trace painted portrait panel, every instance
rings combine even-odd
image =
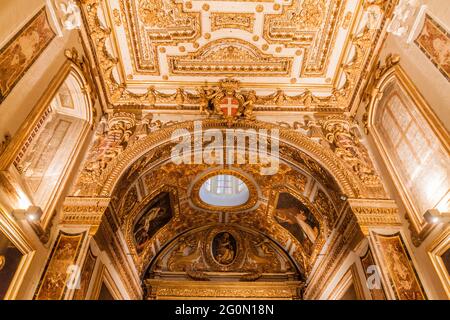
[[[20,264],[23,255],[17,247],[0,231],[0,300],[3,300],[14,278],[16,272]]]
[[[290,232],[303,246],[308,254],[312,254],[313,247],[319,235],[320,226],[317,220],[307,207],[299,200],[289,193],[283,192],[279,194],[274,216],[276,221],[284,228]]]
[[[448,275],[449,277],[450,275],[450,249],[447,249],[441,256],[441,258],[442,260]]]
[[[4,100],[24,74],[49,44],[55,35],[48,22],[45,6],[18,32],[16,36],[7,43],[0,51],[0,104]]]
[[[170,200],[170,196],[168,192],[163,192],[154,198],[145,209],[143,214],[138,219],[134,227],[133,232],[136,245],[138,252],[142,251],[146,243],[163,227],[170,221],[173,215]]]
[[[214,259],[220,264],[224,265],[228,265],[232,263],[236,256],[237,248],[236,241],[230,233],[226,232],[220,232],[214,237],[212,245],[212,251]]]
[[[80,252],[81,246],[86,235],[86,233],[74,234],[68,234],[64,232],[59,233],[47,264],[45,268],[34,297],[35,300],[60,300],[64,297],[71,274],[72,267],[75,264]]]
[[[430,16],[426,14],[423,29],[415,42],[421,50],[427,57],[446,78],[450,82],[450,33],[447,31]]]
[[[426,296],[408,252],[400,233],[398,233],[391,235],[383,235],[374,233],[375,237],[374,237],[380,251],[385,264],[390,282],[395,294],[396,298],[400,300],[427,300]]]

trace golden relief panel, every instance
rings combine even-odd
[[[125,18],[125,22],[128,28],[127,31],[130,43],[133,50],[134,66],[137,72],[152,73],[159,74],[159,67],[156,49],[158,45],[175,43],[180,42],[192,41],[200,36],[200,22],[198,13],[186,13],[183,11],[182,4],[171,0],[125,0],[120,2]]]
[[[268,43],[279,43],[291,47],[300,48],[305,49],[305,53],[306,59],[303,64],[300,76],[305,77],[319,76],[323,74],[328,63],[329,53],[332,49],[336,35],[338,22],[342,19],[343,10],[345,2],[344,0],[304,0],[302,1],[292,1],[292,5],[286,8],[282,15],[276,14],[269,14],[265,15],[264,30],[264,37]]]
[[[292,58],[279,58],[269,54],[265,54],[252,44],[238,39],[220,39],[209,43],[195,52],[186,56],[167,56],[171,76],[184,74],[189,75],[193,73],[197,75],[210,75],[212,74],[226,76],[226,75],[254,77],[255,73],[261,76],[289,76],[292,64]]]
[[[229,6],[215,1],[208,2],[163,0],[154,1],[144,0],[85,0],[82,5],[93,47],[96,51],[106,93],[112,106],[126,107],[138,103],[148,108],[156,107],[159,101],[164,103],[157,108],[166,109],[172,101],[182,109],[197,108],[200,98],[193,93],[207,81],[214,85],[223,77],[236,77],[245,88],[259,88],[267,94],[267,87],[277,91],[266,97],[262,96],[256,104],[264,106],[273,104],[277,107],[288,105],[303,106],[316,112],[318,107],[341,110],[346,108],[359,84],[362,67],[379,39],[380,31],[366,26],[364,18],[368,6],[357,0],[304,0],[292,1],[286,4],[263,5],[253,1],[243,1],[236,12],[236,1],[227,1]],[[160,99],[153,86],[160,85],[174,93],[178,90],[195,99],[186,99],[179,104],[176,100],[177,96]],[[390,1],[373,4],[380,7],[380,19],[384,17],[383,13],[390,9]],[[277,83],[278,90],[274,89],[273,83]]]
[[[228,28],[237,29],[241,29],[251,33],[253,32],[255,16],[256,15],[247,13],[248,14],[241,13],[235,12],[237,13],[221,13],[213,12],[210,17],[211,21],[211,31],[215,31],[221,29]]]

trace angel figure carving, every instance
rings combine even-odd
[[[62,18],[61,19],[65,29],[70,30],[77,29],[81,27],[81,10],[73,0],[68,0],[66,3],[62,2],[59,5],[60,10],[62,14]]]

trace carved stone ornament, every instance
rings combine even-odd
[[[80,9],[74,0],[67,0],[65,1],[59,1],[58,6],[59,4],[59,8],[61,15],[61,20],[62,24],[66,30],[71,30],[80,28],[82,24],[81,10]]]

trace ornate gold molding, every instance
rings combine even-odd
[[[398,208],[394,200],[384,200],[362,199],[347,199],[351,209],[355,215],[358,223],[365,236],[369,236],[369,228],[386,227],[398,227],[402,225],[399,214]]]
[[[171,75],[189,75],[193,73],[197,75],[202,75],[225,76],[231,74],[236,77],[244,77],[242,76],[254,77],[255,75],[276,77],[283,76],[289,76],[291,72],[292,58],[282,58],[261,52],[256,46],[243,40],[231,38],[227,38],[210,42],[206,45],[195,52],[191,53],[186,56],[167,56],[169,66]]]
[[[89,226],[91,235],[96,233],[101,222],[106,209],[110,203],[110,198],[101,197],[66,197],[64,203],[62,213],[61,224],[66,225],[76,225]]]
[[[235,283],[225,282],[214,282],[214,288],[211,288],[211,283],[207,282],[177,281],[165,281],[153,279],[144,281],[147,288],[149,299],[186,299],[186,297],[197,298],[220,298],[225,299],[230,298],[234,299],[239,298],[243,299],[247,298],[282,299],[300,299],[300,294],[301,282],[294,282],[296,281],[282,283],[270,282],[244,283],[240,282]]]
[[[428,254],[437,273],[448,298],[450,298],[450,274],[446,265],[442,257],[450,248],[450,228],[447,224],[447,226],[434,240],[428,247]]]
[[[210,16],[211,22],[211,31],[214,31],[225,28],[240,29],[244,30],[251,33],[253,32],[254,22],[255,18],[255,14],[243,13],[226,13],[212,12]]]

